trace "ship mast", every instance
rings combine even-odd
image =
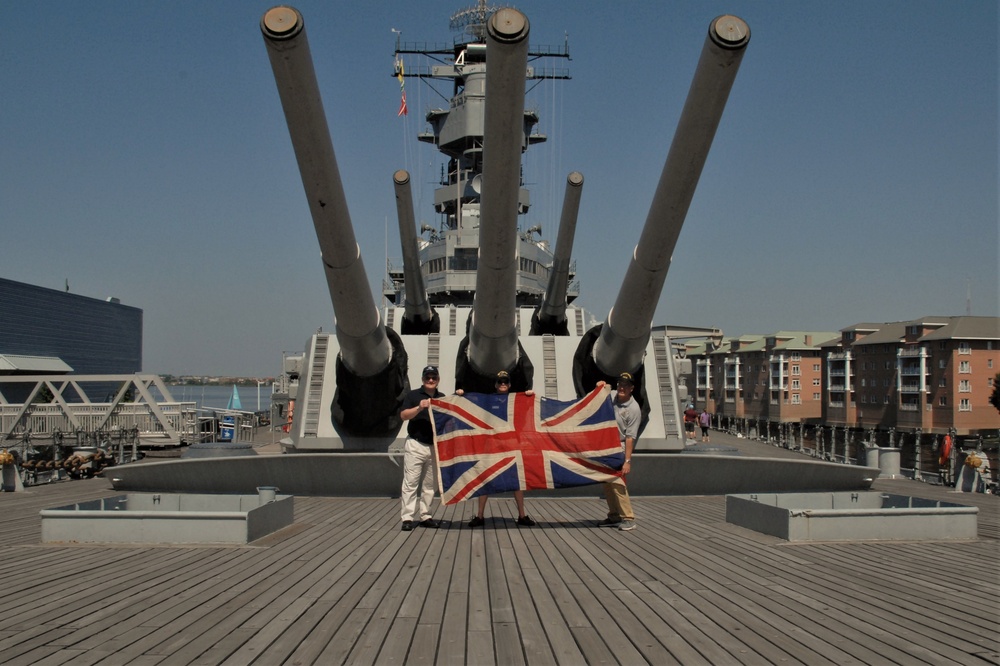
[[[503,8],[479,0],[477,4],[457,11],[450,17],[449,26],[455,34],[451,43],[403,42],[398,34],[394,54],[397,67],[391,76],[418,79],[432,87],[448,104],[426,111],[425,118],[428,128],[417,135],[418,140],[435,146],[446,157],[434,196],[434,209],[440,216],[440,223],[428,239],[421,239],[421,266],[427,277],[427,293],[432,304],[471,305],[474,297],[479,242],[480,202],[482,183],[486,66],[486,24],[492,14]],[[518,274],[518,305],[538,305],[544,292],[553,257],[547,242],[532,237],[539,229],[534,227],[520,236],[519,255],[523,269]],[[526,80],[571,79],[567,68],[537,66],[530,63],[549,58],[569,59],[568,42],[560,46],[529,46]],[[522,153],[531,145],[545,142],[548,138],[534,130],[540,119],[536,111],[526,109],[524,113]],[[400,304],[404,284],[391,273],[384,294],[392,301]],[[521,180],[517,199],[517,214],[524,215],[531,206],[530,193]],[[430,64],[398,66],[403,55],[417,55]],[[436,89],[435,84],[448,83],[452,87],[447,95]]]

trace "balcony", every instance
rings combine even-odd
[[[898,351],[898,357],[920,357],[926,355],[926,349],[922,348],[910,349],[902,349]]]

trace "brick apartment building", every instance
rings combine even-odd
[[[755,335],[723,339],[722,344],[712,350],[710,342],[688,348],[687,355],[693,361],[695,406],[726,417],[764,419],[779,422],[799,422],[819,419],[822,415],[822,379],[823,353],[819,344],[837,336],[835,332],[780,331],[769,335]]]
[[[957,435],[994,434],[1000,427],[1000,414],[989,402],[995,377],[1000,368],[1000,317],[927,317],[905,322],[855,324],[838,332],[782,332],[723,339],[719,346],[709,342],[687,345],[686,355],[692,362],[693,377],[686,378],[697,407],[725,417],[767,420],[780,423],[803,422],[850,428],[943,434],[952,429]]]

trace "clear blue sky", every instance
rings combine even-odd
[[[640,233],[710,21],[723,12],[739,15],[751,26],[752,38],[679,241],[654,323],[719,327],[731,335],[790,330],[835,330],[859,322],[964,314],[970,286],[973,314],[998,316],[998,13],[996,1],[849,1],[525,2],[515,3],[530,19],[532,45],[560,43],[569,35],[572,81],[543,84],[528,94],[550,142],[530,148],[524,167],[536,203],[522,226],[540,224],[554,241],[566,172],[579,169],[586,177],[574,255],[583,289],[579,303],[604,320]],[[114,296],[145,311],[144,370],[153,373],[272,375],[280,370],[281,351],[298,351],[316,328],[332,329],[333,319],[313,229],[257,22],[272,3],[247,1],[135,3],[58,0],[7,7],[0,45],[0,277],[36,284],[98,298]],[[430,203],[441,160],[431,146],[416,141],[424,111],[442,102],[426,85],[407,80],[410,116],[397,119],[398,84],[391,76],[395,27],[406,40],[449,41],[448,16],[471,1],[308,1],[296,3],[305,20],[354,225],[374,292],[378,298],[386,255],[400,257],[391,175],[407,167],[415,177],[418,219],[437,225]]]

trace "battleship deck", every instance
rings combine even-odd
[[[588,663],[715,664],[1000,664],[1000,642],[995,631],[1000,613],[1000,501],[994,496],[957,494],[945,488],[904,480],[876,480],[875,489],[979,506],[978,540],[951,542],[869,542],[792,544],[726,523],[724,496],[635,497],[639,529],[628,533],[593,526],[604,514],[603,498],[527,499],[537,527],[516,528],[509,498],[490,501],[486,528],[468,529],[472,502],[438,509],[444,528],[400,532],[397,498],[296,497],[294,525],[249,546],[40,545],[40,509],[116,494],[104,478],[52,484],[0,495],[4,602],[0,612],[0,653],[4,664],[305,664],[365,663],[576,664]],[[799,455],[714,434],[713,439],[759,455]]]

